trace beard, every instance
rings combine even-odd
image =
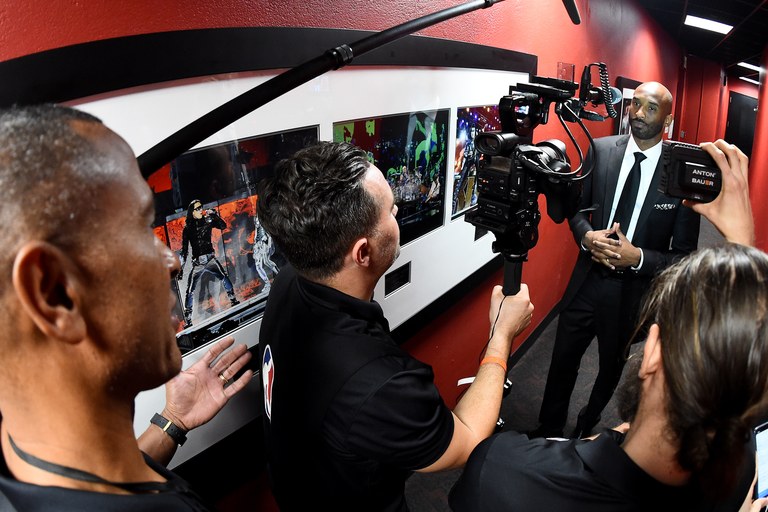
[[[398,258],[400,254],[401,246],[400,248],[399,232],[395,235],[386,235],[381,233],[377,234],[380,238],[381,244],[381,257],[379,261],[384,265],[384,272],[392,266]]]
[[[400,247],[399,240],[394,241],[394,249],[389,266],[390,267],[392,266],[399,257],[400,253]]]
[[[663,126],[663,121],[649,124],[641,120],[635,118],[630,120],[631,131],[633,136],[641,140],[647,140],[655,138],[662,132]]]
[[[630,357],[625,366],[625,373],[616,391],[617,405],[618,413],[621,421],[631,423],[634,419],[638,409],[642,392],[642,381],[639,376],[639,370],[643,359],[642,355],[638,354]]]

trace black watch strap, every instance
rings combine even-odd
[[[187,431],[176,425],[170,420],[157,413],[155,413],[150,422],[158,426],[175,442],[181,447],[187,440]]]

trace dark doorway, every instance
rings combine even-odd
[[[757,99],[738,93],[730,92],[729,105],[725,135],[725,140],[739,147],[747,156],[751,157],[755,128],[758,103]]]

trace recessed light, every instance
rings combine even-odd
[[[741,66],[748,69],[755,71],[760,72],[762,71],[761,67],[751,64],[744,62],[739,62],[737,65]]]
[[[733,26],[699,17],[690,15],[687,15],[684,24],[724,34],[728,33],[732,30]]]
[[[760,82],[746,77],[738,77],[742,80],[752,83],[756,85],[760,85]]]

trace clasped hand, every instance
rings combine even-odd
[[[582,243],[585,248],[591,253],[592,260],[613,270],[618,268],[622,269],[637,265],[639,262],[639,250],[629,241],[621,230],[619,223],[614,223],[610,229],[592,231],[588,231],[584,236]]]

